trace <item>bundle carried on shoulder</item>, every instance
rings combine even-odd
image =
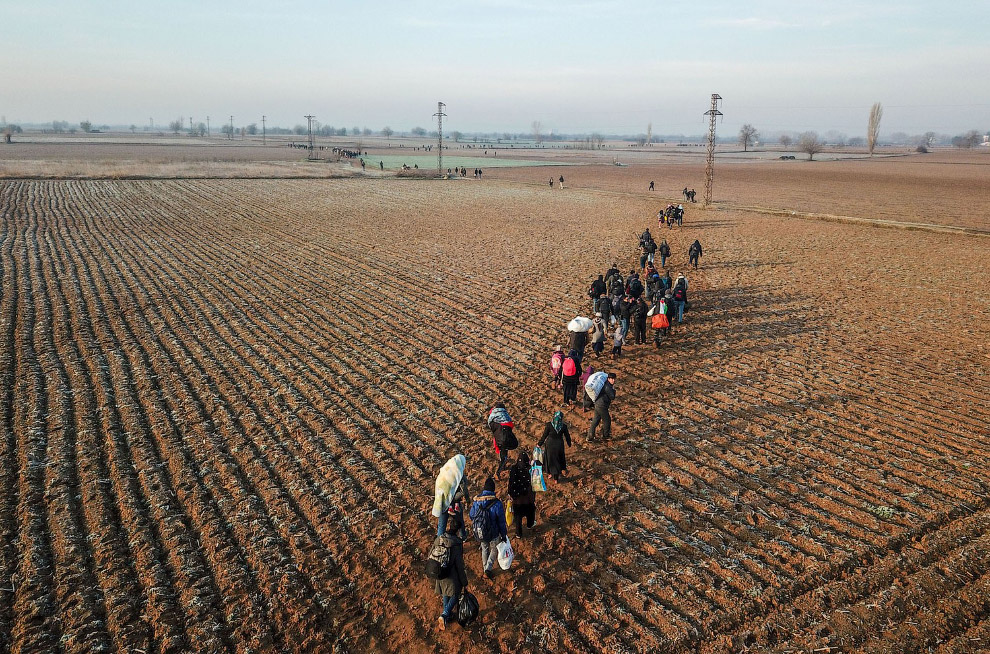
[[[589,331],[593,325],[593,321],[587,317],[579,316],[570,321],[567,326],[568,331],[578,333]]]
[[[504,426],[513,427],[513,422],[506,408],[504,407],[494,407],[491,410],[487,419],[487,424],[491,429],[496,424]]]
[[[441,468],[435,483],[435,497],[432,512],[433,517],[440,517],[451,504],[463,477],[466,464],[466,457],[459,453],[447,461]]]
[[[598,371],[589,376],[585,384],[585,390],[588,395],[593,401],[596,400],[607,379],[607,374],[602,371]]]
[[[586,384],[588,380],[595,372],[594,367],[589,365],[585,369],[581,376],[580,375],[579,381],[582,385]]]

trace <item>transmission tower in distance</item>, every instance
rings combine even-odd
[[[709,206],[712,200],[713,182],[714,174],[716,118],[723,115],[718,109],[718,103],[722,98],[719,94],[715,93],[711,97],[711,108],[704,115],[710,116],[710,123],[708,141],[704,206]]]
[[[438,177],[443,177],[442,162],[443,137],[442,134],[442,120],[446,115],[444,112],[445,104],[442,102],[438,102],[438,111],[434,114],[438,119]]]
[[[266,116],[264,115],[262,116],[263,130],[263,146],[266,145]]]
[[[313,115],[306,115],[308,122],[308,148],[309,152],[308,159],[314,159],[315,155],[315,148],[313,130],[313,119],[316,117]]]

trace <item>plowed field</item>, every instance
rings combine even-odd
[[[345,179],[328,181],[0,181],[0,652],[644,651],[971,652],[990,649],[990,337],[990,238],[885,229],[689,207],[684,227],[664,232],[674,251],[671,271],[689,272],[693,307],[661,351],[630,345],[612,369],[618,373],[612,445],[586,443],[587,416],[571,409],[570,478],[540,497],[537,533],[515,541],[513,570],[485,580],[474,540],[465,545],[470,587],[482,603],[482,618],[469,630],[435,631],[439,602],[421,568],[436,523],[429,517],[435,472],[452,453],[465,452],[473,491],[494,465],[481,413],[498,398],[510,406],[523,447],[531,448],[560,399],[545,383],[545,362],[567,319],[586,311],[586,286],[615,259],[627,271],[636,259],[636,235],[652,222],[658,199],[619,188],[549,190],[513,182]],[[686,250],[696,237],[705,247],[701,270],[687,271]],[[870,211],[886,212],[879,192]]]

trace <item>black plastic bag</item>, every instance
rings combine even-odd
[[[463,627],[467,627],[477,619],[479,611],[479,604],[475,596],[465,589],[461,595],[458,606],[458,612],[457,621]]]

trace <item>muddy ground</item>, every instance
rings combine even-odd
[[[989,239],[979,236],[879,228],[733,210],[773,185],[782,207],[872,217],[894,216],[914,183],[890,176],[879,162],[846,162],[812,184],[816,163],[791,176],[775,163],[750,164],[751,181],[727,167],[720,210],[689,206],[683,228],[662,231],[674,250],[669,269],[689,276],[693,307],[661,350],[630,345],[620,361],[590,361],[618,374],[612,444],[586,442],[587,414],[565,411],[574,438],[568,478],[539,497],[538,530],[513,542],[518,557],[511,570],[486,581],[474,541],[466,545],[469,582],[484,608],[478,625],[437,633],[438,600],[420,570],[430,538],[433,476],[448,456],[463,451],[475,489],[494,465],[481,414],[497,398],[508,402],[524,447],[531,448],[561,398],[546,386],[546,361],[567,320],[586,309],[585,289],[614,259],[626,271],[635,264],[637,238],[658,208],[631,168],[586,165],[567,169],[568,189],[551,192],[519,170],[501,170],[485,181],[378,180],[0,181],[0,351],[3,397],[0,407],[0,651],[505,651],[757,651],[970,652],[988,648],[990,333]],[[985,225],[986,191],[965,169],[945,164],[944,187],[959,185],[944,213],[956,224]],[[698,237],[706,248],[699,270],[688,270],[686,249]],[[677,191],[687,168],[662,178]],[[862,202],[834,194],[839,181]]]

